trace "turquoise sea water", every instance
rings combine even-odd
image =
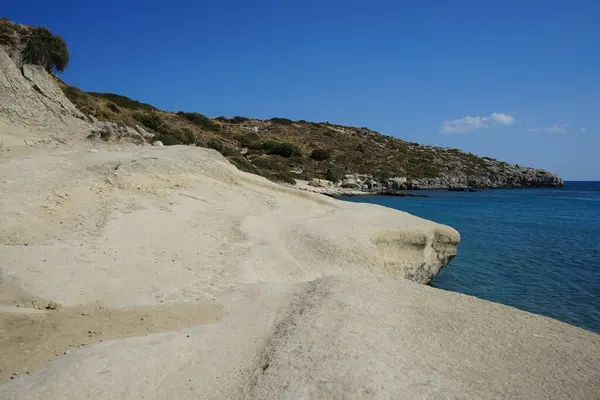
[[[567,182],[562,189],[525,189],[487,190],[476,192],[420,191],[414,193],[430,195],[426,198],[393,197],[377,196],[344,198],[348,201],[374,203],[408,212],[421,217],[452,226],[462,234],[457,257],[432,281],[432,286],[475,296],[560,320],[600,333],[600,182]]]

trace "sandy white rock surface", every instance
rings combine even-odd
[[[447,397],[470,398],[594,398],[600,387],[600,336],[556,321],[462,295],[441,291],[402,278],[425,282],[453,256],[459,237],[454,229],[379,206],[349,203],[276,185],[261,178],[239,172],[215,151],[180,146],[158,148],[55,150],[23,148],[1,153],[0,176],[2,287],[19,287],[19,295],[4,299],[4,305],[19,304],[22,311],[54,301],[61,308],[44,313],[59,320],[83,309],[93,316],[102,308],[111,312],[143,312],[149,320],[165,313],[160,307],[195,307],[198,317],[183,327],[168,323],[148,328],[128,333],[124,326],[95,345],[71,346],[71,336],[56,344],[60,356],[50,354],[46,367],[33,363],[28,377],[24,371],[0,387],[0,399],[62,398],[334,398]],[[3,313],[4,321],[15,322],[7,314],[30,320],[43,318],[13,311]],[[107,330],[106,324],[98,322],[97,331]],[[44,331],[50,342],[55,333]]]

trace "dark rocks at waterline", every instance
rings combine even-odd
[[[423,178],[411,180],[410,183],[413,189],[440,189],[463,188],[475,189],[494,188],[541,188],[545,187],[552,188],[563,187],[565,182],[557,175],[543,170],[525,167],[511,166],[504,166],[498,167],[494,165],[484,172],[472,175],[452,174],[443,173],[433,178]]]
[[[320,192],[320,193],[333,198],[346,197],[376,196],[385,196],[404,197],[425,198],[432,197],[428,195],[420,194],[408,193],[404,191],[380,191],[378,192],[366,192],[360,193],[350,192],[346,193],[342,192]]]
[[[447,189],[448,191],[457,192],[477,192],[480,191],[474,188],[462,187],[454,188],[456,187],[451,187]]]
[[[390,190],[392,191],[384,191],[376,193],[373,193],[382,196],[386,196],[405,197],[410,197],[425,198],[430,197],[429,195],[419,194],[409,193],[400,191],[396,191]]]

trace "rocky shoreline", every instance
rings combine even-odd
[[[412,180],[402,177],[398,177],[387,179],[377,179],[370,175],[358,174],[348,174],[340,182],[334,182],[322,179],[312,179],[311,181],[297,180],[295,187],[303,190],[326,195],[332,197],[357,196],[372,196],[376,195],[406,197],[430,197],[426,195],[411,193],[407,191],[432,190],[444,190],[460,192],[476,192],[483,189],[512,189],[535,188],[559,188],[564,186],[563,180],[557,175],[543,170],[517,166],[508,173],[496,176],[494,180],[488,177],[468,178],[464,176],[456,176],[446,175],[435,178]]]
[[[338,183],[340,187],[359,189],[363,191],[374,192],[401,190],[442,189],[454,190],[473,189],[512,188],[540,188],[547,187],[551,188],[562,187],[565,182],[557,175],[541,169],[526,167],[504,165],[500,163],[490,161],[491,173],[470,176],[465,174],[442,174],[433,178],[410,179],[405,177],[397,177],[385,179],[377,179],[371,175],[353,174],[346,175],[343,180]],[[503,166],[494,169],[498,165]]]

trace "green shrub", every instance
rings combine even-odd
[[[294,185],[296,184],[296,181],[292,175],[288,172],[279,172],[277,173],[263,173],[262,176],[272,181],[277,182],[282,182]]]
[[[282,125],[292,125],[293,123],[293,121],[289,119],[285,118],[280,118],[276,117],[269,120],[273,123],[274,123]]]
[[[181,135],[180,139],[184,144],[192,145],[195,144],[197,140],[197,136],[194,130],[189,127],[184,127],[180,130],[182,133],[182,137]],[[175,130],[175,135],[177,132],[177,130]]]
[[[277,182],[283,182],[295,185],[296,181],[290,172],[286,171],[268,171],[261,170],[251,162],[242,156],[239,155],[235,156],[230,156],[226,158],[240,170],[246,172],[262,176],[272,181]]]
[[[270,140],[263,143],[263,149],[267,151],[268,154],[281,156],[285,158],[289,158],[293,156],[297,156],[302,155],[298,147],[290,143],[286,142],[281,142]]]
[[[227,159],[233,164],[240,170],[246,172],[258,175],[260,175],[259,171],[253,164],[243,157],[241,156],[232,156]]]
[[[267,158],[256,158],[252,160],[253,164],[260,169],[272,171],[277,172],[283,172],[289,169],[285,166],[273,161],[272,158],[265,157]]]
[[[6,17],[0,18],[0,45],[6,45],[11,47],[15,45],[16,43],[15,31],[15,27],[13,23],[9,20]]]
[[[258,134],[254,133],[249,133],[239,138],[238,141],[239,142],[241,147],[246,147],[253,150],[260,150],[262,147],[262,142],[260,141],[260,137]]]
[[[440,171],[438,167],[432,163],[425,161],[411,160],[406,168],[406,172],[409,178],[423,178],[421,177],[433,178],[439,176]],[[468,173],[471,174],[475,172],[473,171]]]
[[[165,134],[160,134],[162,135],[155,136],[155,140],[161,141],[165,146],[178,145],[184,144],[179,140],[179,139],[173,136]]]
[[[249,121],[251,119],[244,117],[239,116],[235,116],[227,121],[230,123],[237,124],[239,124]]]
[[[174,121],[169,119],[166,115],[154,111],[146,112],[138,111],[133,114],[134,119],[150,130],[158,134],[171,136],[177,139],[179,143],[176,144],[195,144],[197,140],[196,132],[188,126],[180,127],[174,124]]]
[[[271,150],[270,154],[275,154],[287,158],[294,156],[299,156],[302,154],[297,146],[287,142],[283,142],[277,147]]]
[[[375,179],[382,181],[388,180],[394,176],[393,172],[386,168],[381,168],[377,169],[373,175],[374,175]]]
[[[49,72],[56,72],[60,73],[65,70],[69,62],[69,52],[65,41],[60,36],[54,35],[47,29],[43,27],[34,27],[31,31],[27,39],[25,47],[22,54],[24,63],[38,65],[43,67]]]
[[[228,157],[236,156],[237,157],[243,157],[238,151],[232,148],[227,146],[223,146],[223,149],[220,151],[223,156]]]
[[[163,127],[164,123],[165,123],[161,115],[155,112],[136,112],[133,116],[135,119],[146,127],[156,132],[163,132],[164,128]]]
[[[280,142],[272,140],[270,140],[263,142],[262,147],[262,148],[268,152],[273,149],[279,146],[280,144]]]
[[[220,140],[216,138],[211,138],[207,143],[206,147],[216,150],[221,153],[223,152],[224,146],[221,140]]]
[[[248,149],[255,150],[261,150],[262,148],[262,142],[258,141],[254,141],[256,142],[252,142],[246,143],[244,147],[247,147]]]
[[[225,123],[240,124],[244,122],[250,121],[250,118],[248,118],[240,116],[235,116],[231,118],[228,118],[223,116],[219,116],[214,119]]]
[[[200,127],[201,129],[211,131],[220,131],[220,126],[212,121],[204,115],[194,112],[178,112],[177,115]]]
[[[107,104],[107,108],[111,111],[115,113],[121,113],[120,109],[119,108],[115,103],[110,102],[108,103]]]
[[[97,102],[87,93],[82,91],[74,86],[64,85],[62,90],[66,97],[82,112],[87,115],[95,115],[97,108]]]
[[[312,159],[316,161],[322,161],[327,160],[331,158],[331,154],[328,150],[324,149],[316,149],[311,152],[310,157]]]
[[[343,177],[344,176],[343,171],[337,168],[333,167],[329,167],[326,172],[326,179],[335,183],[339,182]]]
[[[110,93],[89,92],[90,95],[107,100],[121,107],[129,109],[138,109],[150,111],[157,111],[158,109],[153,106],[149,104],[140,102],[132,99],[128,97],[116,94]]]

